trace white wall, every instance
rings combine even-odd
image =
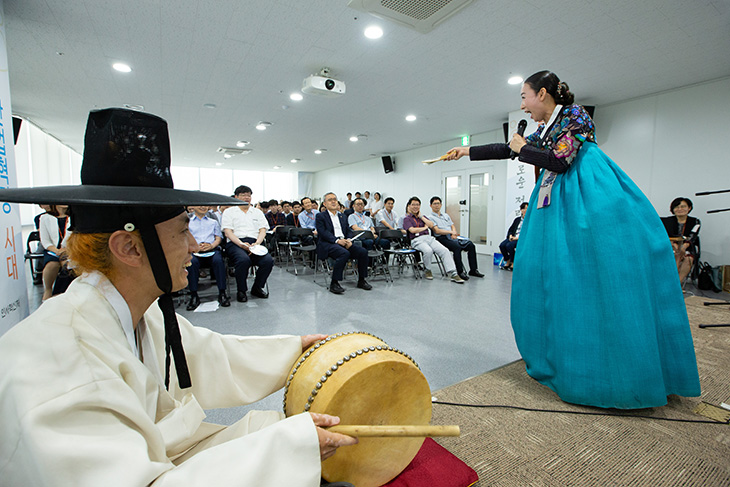
[[[730,137],[725,123],[730,110],[730,78],[719,80],[607,106],[596,107],[595,118],[599,146],[626,171],[648,197],[661,217],[669,214],[669,203],[677,196],[689,197],[695,205],[692,215],[702,220],[702,258],[713,265],[730,264],[730,212],[707,215],[705,210],[730,207],[730,193],[695,198],[696,191],[730,189],[730,153],[726,148]],[[315,173],[315,197],[321,197],[325,192],[333,191],[344,201],[346,193],[367,190],[396,198],[396,210],[402,215],[406,200],[413,195],[426,200],[435,195],[443,196],[441,172],[486,167],[489,161],[471,162],[466,159],[454,162],[424,165],[419,161],[439,156],[461,142],[457,139],[394,154],[396,173],[384,174],[380,158],[365,161]],[[506,161],[491,161],[495,176],[494,215],[505,214]],[[472,136],[472,145],[504,141],[501,128]],[[506,234],[506,228],[491,218],[489,234]]]
[[[730,208],[730,193],[698,197],[694,197],[695,192],[730,189],[730,157],[727,149],[728,141],[727,117],[730,112],[730,78],[719,80],[608,106],[596,107],[595,119],[599,146],[636,182],[652,203],[661,217],[669,215],[669,204],[677,196],[689,197],[695,205],[691,215],[701,219],[703,224],[701,232],[702,258],[713,265],[730,264],[730,212],[706,215],[707,209]]]
[[[490,208],[491,215],[500,216],[504,214],[506,167],[506,161],[484,161],[472,162],[467,158],[451,162],[439,162],[425,166],[421,161],[439,156],[461,143],[460,139],[453,140],[414,149],[394,154],[395,171],[385,175],[380,157],[344,166],[315,173],[314,188],[314,197],[321,198],[325,192],[334,191],[341,201],[345,201],[347,192],[380,192],[383,199],[389,196],[395,199],[395,209],[402,217],[405,213],[405,205],[411,196],[418,196],[428,210],[428,201],[434,194],[444,198],[444,189],[442,185],[442,173],[467,169],[477,172],[491,166],[496,182],[502,181],[493,188],[494,206]],[[471,142],[475,145],[505,141],[501,127],[497,130],[472,136]],[[501,235],[507,231],[499,223],[499,218],[490,218],[488,234]],[[498,245],[500,240],[493,243],[495,249]]]

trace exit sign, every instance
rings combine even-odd
[[[461,145],[464,146],[469,146],[469,141],[470,137],[467,135],[466,135],[462,137]]]

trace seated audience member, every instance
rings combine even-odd
[[[430,267],[434,252],[441,258],[447,273],[453,282],[462,284],[465,282],[456,271],[456,267],[450,251],[440,243],[431,235],[430,230],[435,226],[433,222],[420,213],[420,199],[414,196],[409,199],[406,208],[406,215],[403,221],[403,227],[407,234],[411,240],[411,246],[422,254],[422,260],[425,267],[425,278],[429,280],[433,280],[433,274]]]
[[[291,206],[291,202],[285,200],[281,202],[281,211],[283,214],[285,219],[290,215],[292,210]]]
[[[41,215],[39,222],[39,227],[40,241],[44,250],[44,254],[42,278],[44,286],[44,293],[42,298],[43,302],[53,296],[54,286],[63,265],[65,265],[67,260],[66,251],[66,242],[71,233],[69,229],[71,223],[67,213],[68,209],[68,205],[50,205],[47,213]]]
[[[292,211],[287,217],[286,221],[288,226],[300,227],[301,225],[299,218],[299,214],[300,214],[302,210],[302,204],[298,201],[293,201],[291,204]]]
[[[364,213],[364,208],[365,202],[363,198],[357,198],[353,203],[354,213],[350,215],[347,220],[348,225],[353,231],[354,235],[358,235],[358,232],[369,231],[373,233],[373,237],[377,235],[374,227],[372,218],[368,216]],[[376,239],[377,240],[358,238],[355,242],[356,244],[361,243],[367,250],[372,250],[375,245],[386,250],[390,248],[390,241],[383,239]]]
[[[230,427],[206,422],[203,408],[220,408],[253,403],[281,389],[302,350],[322,339],[325,335],[253,337],[222,335],[194,325],[175,313],[172,293],[186,287],[185,266],[197,244],[188,231],[188,219],[182,206],[155,206],[155,202],[188,201],[196,206],[226,199],[206,192],[173,190],[168,139],[164,120],[142,112],[114,109],[92,112],[86,134],[83,163],[84,184],[58,191],[59,199],[71,205],[75,229],[68,242],[68,257],[82,273],[63,295],[51,300],[0,336],[0,483],[4,486],[100,486],[118,483],[133,486],[194,485],[278,487],[308,487],[320,485],[321,461],[332,455],[338,446],[354,444],[357,440],[319,428],[337,424],[337,418],[322,414],[299,413],[288,418],[278,411],[252,411]],[[13,188],[0,191],[0,201],[41,196],[40,188]],[[155,190],[155,201],[143,200],[142,188]],[[99,191],[92,206],[84,199],[90,189]],[[145,204],[141,206],[121,206],[118,201]],[[161,122],[164,133],[155,133]]]
[[[346,194],[347,198],[346,201],[344,203],[345,209],[349,209],[352,205],[353,201],[351,192],[349,192]]]
[[[34,221],[35,229],[38,231],[40,228],[40,219],[43,214],[47,214],[50,209],[51,205],[44,204],[40,204],[38,205],[43,211],[44,212],[38,214],[34,217]]]
[[[402,220],[393,209],[395,201],[391,196],[384,199],[384,207],[378,214],[376,221],[377,222],[376,227],[382,227],[393,230],[400,229],[405,233],[401,228]]]
[[[206,206],[192,206],[194,213],[189,222],[189,229],[199,248],[192,256],[187,278],[190,297],[187,307],[189,311],[196,309],[201,303],[197,292],[201,263],[209,264],[214,275],[219,292],[218,301],[222,307],[230,307],[230,299],[226,291],[226,269],[220,247],[222,240],[221,228],[217,220],[208,216]]]
[[[344,290],[339,283],[343,278],[344,269],[348,259],[356,259],[359,279],[356,287],[366,290],[372,289],[371,285],[366,282],[368,263],[368,251],[363,247],[354,245],[351,239],[355,235],[348,225],[344,215],[338,212],[339,204],[335,193],[328,193],[323,197],[327,210],[316,215],[316,226],[318,231],[319,239],[317,246],[317,252],[319,259],[324,260],[331,258],[335,261],[332,274],[332,278],[329,290],[335,294],[343,294]]]
[[[670,211],[674,216],[663,217],[662,220],[668,235],[671,239],[677,265],[680,282],[684,283],[685,280],[692,270],[694,264],[699,257],[700,249],[699,233],[701,225],[700,219],[688,216],[693,208],[693,204],[688,198],[678,197],[671,202],[670,207]]]
[[[426,216],[436,225],[432,228],[437,241],[438,241],[453,253],[453,257],[456,267],[458,273],[464,280],[468,280],[470,276],[481,278],[485,276],[478,271],[477,255],[475,245],[468,239],[464,237],[457,238],[459,236],[455,226],[449,214],[441,212],[442,206],[441,197],[433,196],[430,201],[431,213]],[[467,252],[470,269],[467,276],[463,265],[461,252]]]
[[[317,231],[315,223],[315,218],[319,211],[313,208],[313,204],[312,200],[308,197],[304,197],[301,201],[302,206],[302,210],[298,217],[299,219],[301,229],[302,228],[308,228],[313,230],[315,235],[317,235]]]
[[[372,202],[371,196],[369,191],[365,191],[362,197],[365,201],[365,212],[369,214],[370,214],[370,206]]]
[[[373,194],[373,198],[370,203],[369,207],[370,211],[370,215],[374,221],[378,222],[378,213],[382,210],[384,206],[384,202],[382,200],[381,193],[377,192]]]
[[[251,291],[252,295],[264,299],[268,298],[268,294],[264,289],[266,281],[272,270],[274,263],[273,259],[268,252],[263,255],[251,252],[251,247],[260,245],[264,242],[268,228],[268,223],[263,213],[250,205],[252,190],[248,186],[242,185],[235,189],[235,197],[244,202],[244,205],[229,208],[224,212],[222,225],[224,233],[228,240],[226,247],[227,254],[234,267],[237,286],[237,302],[247,302],[247,278],[251,265],[257,266],[256,276]]]
[[[286,218],[282,211],[278,202],[274,199],[268,201],[269,210],[266,214],[267,220],[269,224],[269,228],[272,230],[279,226],[286,225]]]
[[[523,202],[520,206],[520,216],[515,219],[508,230],[507,238],[499,245],[500,250],[503,256],[503,260],[502,267],[507,270],[512,270],[515,257],[517,244],[523,223],[525,214],[528,207],[528,202]]]

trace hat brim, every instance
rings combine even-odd
[[[85,185],[73,186],[69,185],[26,188],[14,188],[0,189],[0,201],[16,203],[45,204],[96,205],[153,206],[177,206],[238,205],[245,204],[240,200],[214,193],[154,187]]]

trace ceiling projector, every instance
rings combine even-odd
[[[329,77],[318,75],[311,75],[304,79],[301,91],[307,94],[313,94],[334,97],[344,94],[346,90],[346,87],[344,82]]]

